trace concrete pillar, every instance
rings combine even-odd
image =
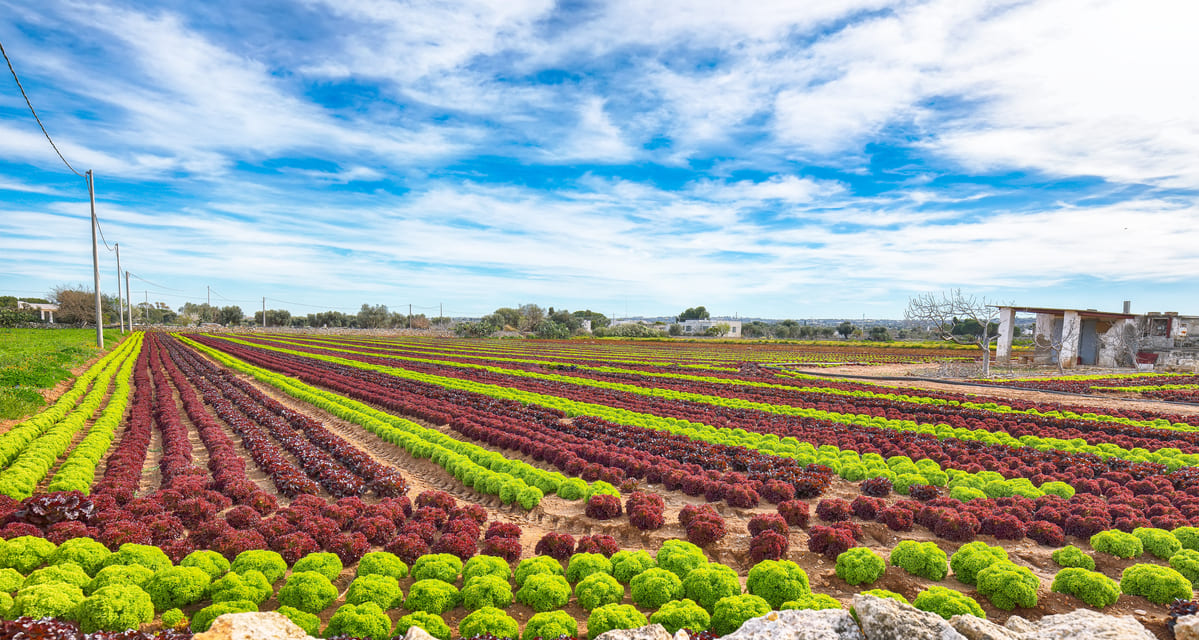
[[[1034,359],[1036,363],[1047,364],[1051,362],[1051,353],[1047,346],[1053,342],[1054,315],[1043,313],[1038,313],[1036,316],[1034,332]]]
[[[1001,307],[999,311],[998,342],[997,340],[996,361],[997,365],[1007,362],[1011,357],[1011,351],[1014,334],[1014,330],[1015,310],[1010,307]]]
[[[1062,368],[1072,368],[1076,366],[1081,336],[1081,320],[1077,311],[1066,311],[1063,320],[1061,349],[1059,355]]]

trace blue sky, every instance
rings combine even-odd
[[[98,208],[107,240],[120,242],[137,301],[202,302],[210,285],[214,303],[289,308],[294,314],[335,307],[351,312],[364,302],[434,314],[477,315],[526,302],[624,315],[667,315],[701,303],[715,314],[770,317],[900,317],[910,294],[952,288],[1016,304],[1117,309],[1125,298],[1138,310],[1199,311],[1199,83],[1199,5],[1189,0],[1155,2],[1084,0],[873,0],[625,2],[316,0],[241,2],[0,0],[0,37],[41,116],[71,164],[96,171]],[[9,77],[0,78],[0,295],[40,296],[55,285],[92,282],[86,188],[54,156]],[[115,289],[115,261],[102,249],[102,290]]]

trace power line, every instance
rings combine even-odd
[[[62,161],[73,173],[79,177],[85,177],[68,162],[56,145],[42,123],[22,85],[9,58],[1,43],[0,45],[0,54],[2,54],[19,89],[26,102],[28,107],[38,124],[46,138]]]
[[[177,292],[184,292],[184,290],[170,288],[147,280],[133,273],[130,273],[130,276],[149,285],[157,287],[165,290]]]

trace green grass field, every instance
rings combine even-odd
[[[0,329],[0,419],[20,418],[41,409],[45,403],[39,390],[51,388],[60,381],[71,377],[71,369],[79,366],[97,354],[94,329]],[[105,330],[105,346],[110,349],[116,346],[121,337],[117,330]]]

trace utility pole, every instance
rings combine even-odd
[[[118,283],[117,291],[119,318],[119,323],[120,331],[123,335],[125,330],[124,309],[121,293],[121,273],[119,247],[119,242],[114,242],[114,245],[116,253],[117,269]]]
[[[126,298],[129,304],[129,329],[132,333],[132,312],[133,310],[131,297],[129,287],[129,272],[125,270],[125,276]],[[147,296],[148,298],[148,291]]]
[[[98,265],[97,233],[98,223],[95,210],[94,179],[92,170],[88,170],[85,175],[88,188],[90,204],[92,229],[91,228],[94,279],[94,292],[95,314],[97,337],[97,345],[99,349],[104,350],[103,324],[101,303],[100,280]]]
[[[211,287],[206,285],[207,293],[207,304],[210,308],[211,306]]]
[[[439,303],[439,322],[444,323],[444,305],[443,303]]]
[[[412,328],[412,305],[410,302],[408,306],[409,306],[408,320],[407,325],[408,323],[408,328]]]
[[[263,314],[262,327],[265,329],[267,325],[266,306],[265,302],[266,298],[264,296],[262,299],[262,308]]]

